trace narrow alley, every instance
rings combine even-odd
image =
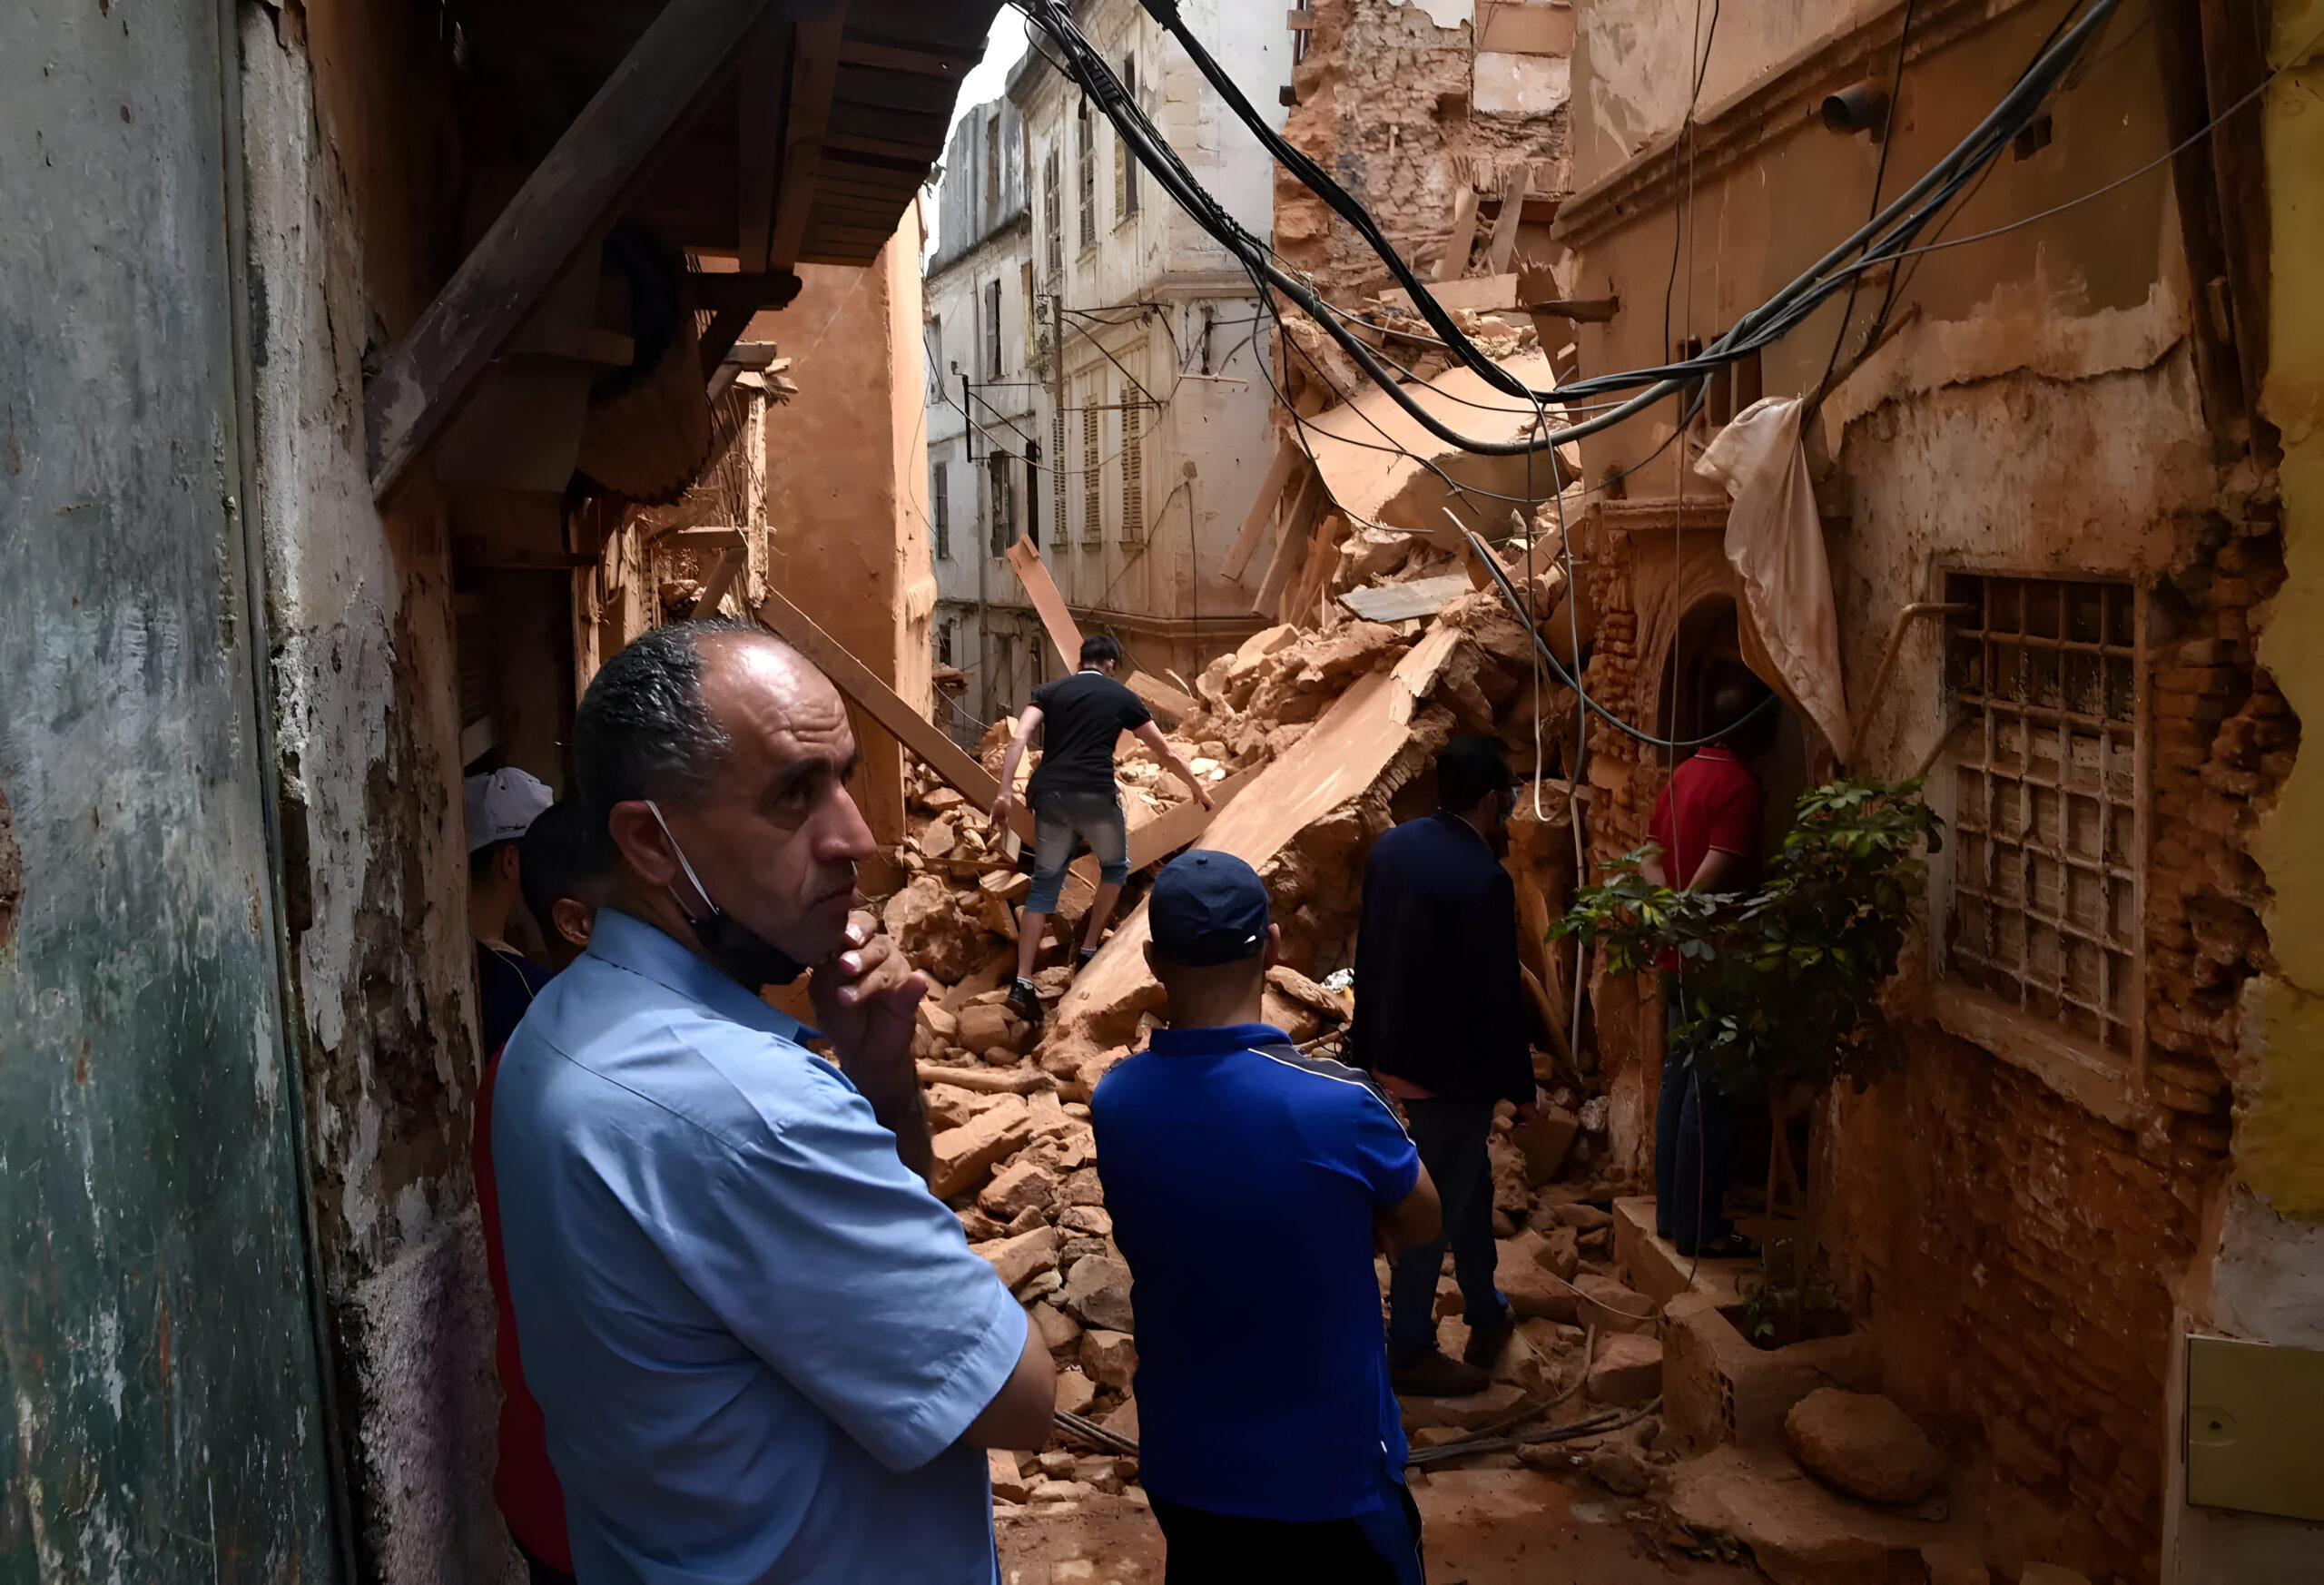
[[[2324,666],[2324,315],[2297,284],[2324,249],[2324,0],[59,0],[0,15],[0,1585],[156,1581],[1451,1585],[2289,1585],[2324,1572],[2324,776],[2300,768]]]

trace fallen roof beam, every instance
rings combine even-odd
[[[914,710],[854,655],[783,596],[771,590],[754,610],[759,624],[801,653],[837,686],[942,780],[980,809],[990,809],[1000,793],[1000,782],[932,723]],[[1009,825],[1024,842],[1033,841],[1032,818],[1020,802],[1013,809]]]
[[[1227,579],[1239,579],[1254,556],[1295,468],[1305,461],[1305,452],[1289,438],[1279,438],[1275,457],[1221,566],[1221,575]]]
[[[1021,536],[1008,546],[1005,555],[1019,576],[1049,636],[1068,671],[1079,667],[1082,636],[1037,546]]]
[[[766,271],[770,264],[784,145],[783,136],[794,28],[786,18],[773,15],[762,23],[744,47],[737,84],[739,135],[738,156],[738,252],[741,271],[754,274]]]
[[[444,428],[507,340],[541,303],[553,282],[579,250],[609,222],[715,87],[770,0],[670,0],[525,183],[408,333],[393,348],[365,394],[372,494],[383,501],[403,482],[420,454]]]

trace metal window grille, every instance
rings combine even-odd
[[[1082,540],[1085,545],[1096,546],[1103,543],[1102,429],[1100,412],[1092,401],[1082,411],[1083,493]]]
[[[933,550],[936,559],[947,560],[950,559],[948,464],[941,462],[933,463],[931,492]]]
[[[1013,480],[1009,464],[1012,459],[1007,452],[995,448],[988,459],[989,482],[990,507],[990,551],[996,556],[1004,554],[1012,536],[1014,521]]]
[[[1045,231],[1045,258],[1047,271],[1053,277],[1061,275],[1064,266],[1062,247],[1063,220],[1061,207],[1060,154],[1059,149],[1052,148],[1046,153],[1043,174]]]
[[[1142,448],[1144,399],[1140,393],[1125,380],[1118,409],[1121,459],[1121,524],[1118,536],[1125,544],[1140,540],[1145,521],[1143,509]]]
[[[2144,682],[2138,636],[2143,629],[2143,594],[2129,585],[2109,582],[1950,575],[1946,600],[1973,607],[1948,619],[1945,639],[1946,691],[1975,724],[1955,765],[1958,845],[1943,943],[1946,975],[2135,1063],[2142,1057],[2143,880],[2146,862]]]
[[[1086,98],[1080,103],[1078,120],[1077,172],[1078,207],[1078,246],[1085,250],[1096,246],[1097,230],[1095,194],[1095,137],[1093,122]]]

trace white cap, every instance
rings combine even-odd
[[[467,777],[465,786],[468,850],[471,854],[488,844],[521,837],[537,818],[555,802],[554,793],[544,783],[519,769],[506,767],[492,773]]]

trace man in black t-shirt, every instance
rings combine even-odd
[[[1013,808],[1016,770],[1035,732],[1043,731],[1044,754],[1026,790],[1035,822],[1035,875],[1019,925],[1019,968],[1008,1005],[1038,1027],[1042,1014],[1031,979],[1040,940],[1059,898],[1077,838],[1087,842],[1100,864],[1100,881],[1085,925],[1078,962],[1085,965],[1095,953],[1128,873],[1126,825],[1115,777],[1114,751],[1120,733],[1132,732],[1207,810],[1214,802],[1207,789],[1170,747],[1142,701],[1114,677],[1122,655],[1118,640],[1102,635],[1084,639],[1076,674],[1036,688],[1008,751],[1000,776],[1001,790],[990,812],[991,828],[1001,832]]]

